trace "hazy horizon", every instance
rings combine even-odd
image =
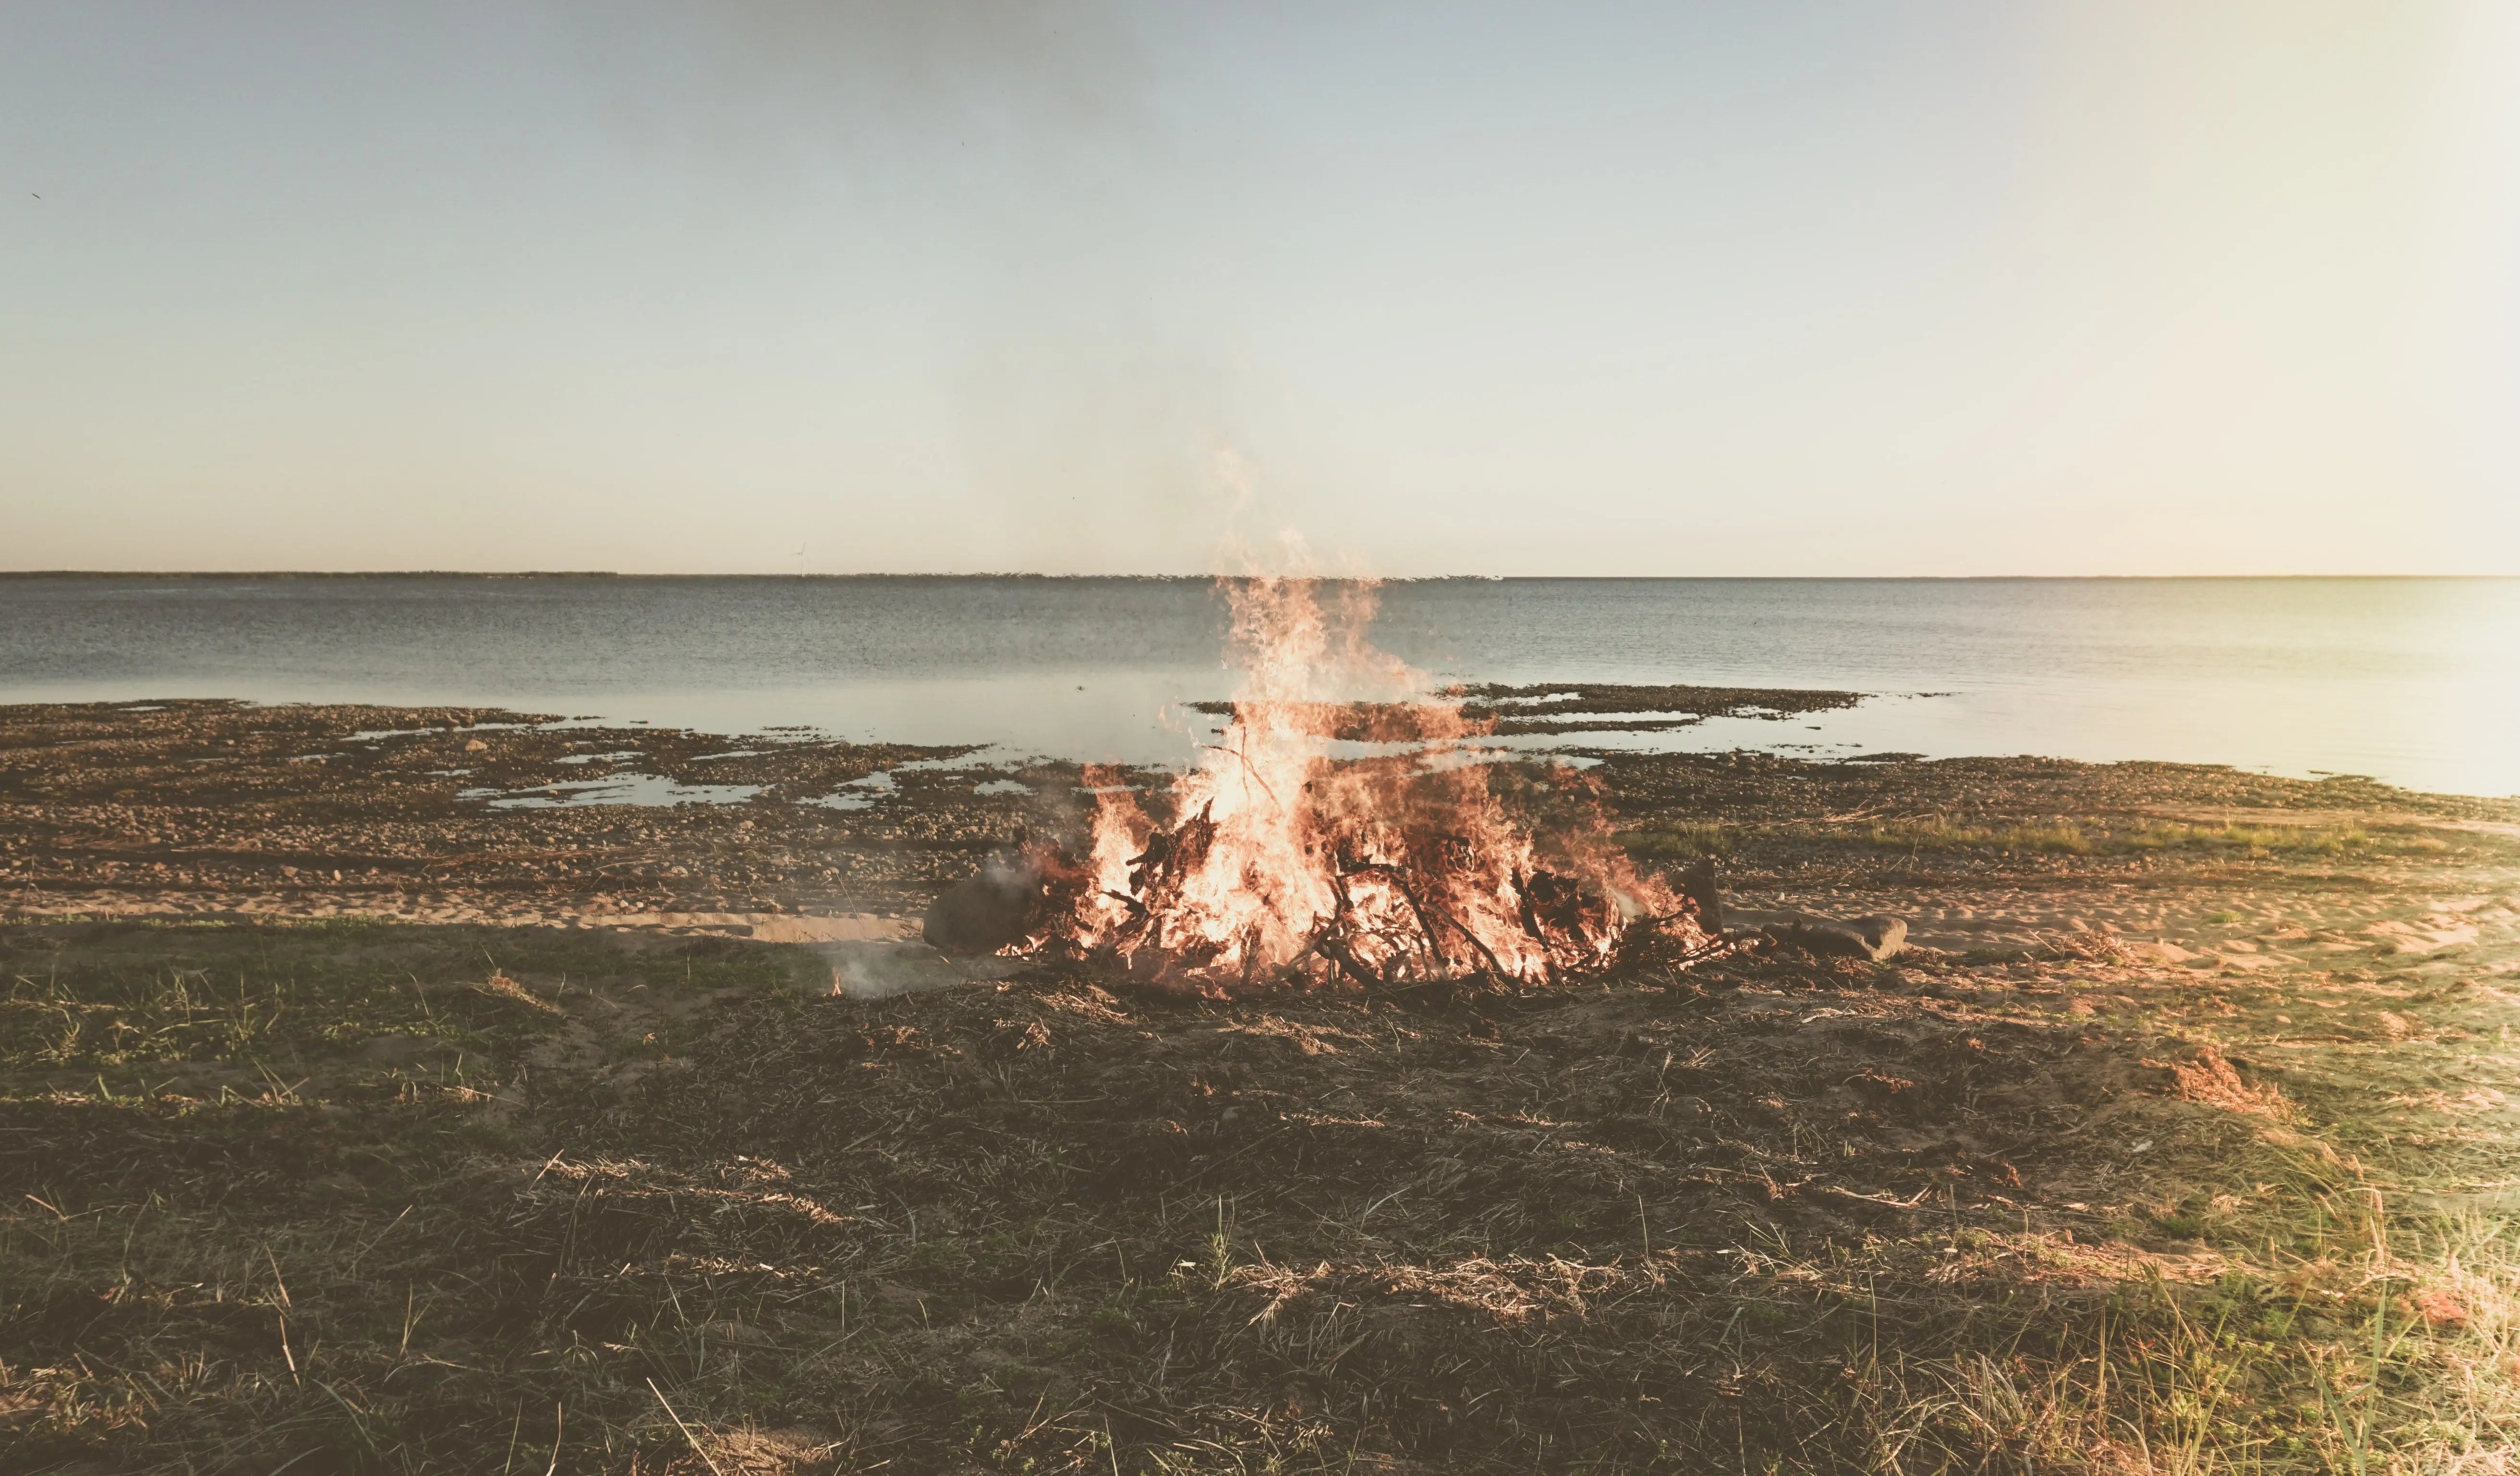
[[[538,569],[145,570],[0,569],[0,579],[85,578],[135,579],[340,579],[379,578],[517,579],[915,579],[927,580],[985,579],[1212,581],[1251,576],[1226,573],[1062,573],[1017,570],[919,571],[881,570],[796,573]],[[2222,580],[2420,580],[2515,581],[2520,574],[2315,573],[2289,574],[2041,574],[1903,575],[1703,574],[1682,575],[1424,574],[1415,575],[1334,574],[1309,576],[1332,582],[1403,583],[1456,581],[1774,582]]]
[[[2483,0],[2150,3],[1204,7],[963,0],[321,4],[0,1],[0,496],[14,570],[1172,574],[1260,565],[1400,577],[2520,575],[2520,8]],[[1311,552],[1250,555],[1288,529]]]

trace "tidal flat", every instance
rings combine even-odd
[[[11,1470],[1098,1471],[2340,1471],[2508,1469],[2520,1424],[2520,804],[2179,764],[1609,753],[1574,772],[1641,866],[1715,866],[1730,906],[1906,917],[1912,947],[1879,964],[1765,948],[1537,989],[1462,984],[1209,1000],[1050,967],[880,1001],[834,993],[833,946],[911,936],[927,901],[1012,837],[1070,832],[1088,805],[1074,764],[983,764],[970,750],[722,736],[474,710],[163,703],[0,708],[0,1466]]]

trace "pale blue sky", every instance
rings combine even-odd
[[[1002,3],[0,3],[0,567],[1199,572],[1227,538],[1299,530],[1328,566],[1394,575],[2520,572],[2520,5],[2349,3],[1048,6]]]

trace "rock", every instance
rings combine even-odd
[[[1843,920],[1802,912],[1741,910],[1732,914],[1737,921],[1778,945],[1798,947],[1818,956],[1853,957],[1882,962],[1905,948],[1908,929],[1903,918],[1877,914]]]
[[[1872,961],[1886,960],[1903,949],[1908,927],[1902,918],[1877,914],[1842,921],[1811,915],[1791,923],[1766,928],[1767,935],[1781,944],[1794,946],[1820,956],[1859,957]]]
[[[485,740],[475,738],[468,741],[464,747],[464,753],[486,753],[489,747]]]
[[[989,953],[1020,940],[1031,930],[1044,900],[1046,882],[1038,867],[1017,855],[992,856],[977,874],[951,888],[930,906],[923,919],[922,936],[928,945],[946,952]]]

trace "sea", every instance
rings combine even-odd
[[[1525,748],[1766,750],[1818,757],[2019,755],[2214,763],[2284,775],[2362,774],[2420,791],[2520,796],[2520,578],[1894,578],[1434,579],[1384,583],[1370,638],[1437,684],[1598,682],[1843,689],[1868,694],[1846,711],[1512,740]],[[1232,695],[1225,602],[1210,579],[1007,577],[451,576],[0,577],[0,703],[194,699],[485,707],[740,734],[795,728],[855,740],[983,746],[984,754],[1153,763],[1188,761],[1214,725],[1186,705]]]

